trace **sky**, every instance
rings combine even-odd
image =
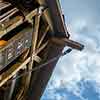
[[[50,81],[44,94],[41,100],[100,100],[100,59],[99,61],[100,55],[100,11],[100,0],[61,0],[62,10],[63,11],[65,16],[66,22],[67,27],[72,39],[77,41],[85,45],[85,49],[82,52],[74,50],[69,54],[59,59]],[[69,47],[65,47],[65,49],[67,48]]]

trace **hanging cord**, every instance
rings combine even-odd
[[[45,67],[46,67],[46,65],[55,61],[60,57],[64,56],[72,51],[72,49],[70,48],[68,49],[62,53],[55,57],[54,57],[46,62],[38,66],[37,66],[34,68],[23,73],[18,76],[17,76],[13,78],[8,81],[9,83],[13,81],[14,80],[16,80],[30,73],[31,72],[33,72],[41,69]]]

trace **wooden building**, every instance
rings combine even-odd
[[[68,46],[73,49],[81,50],[85,47],[79,43],[70,40],[70,36],[67,30],[64,19],[64,15],[62,13],[60,5],[59,0],[0,0],[0,100],[40,100],[41,97],[51,76],[55,66],[60,56],[63,56],[62,51],[65,46]]]

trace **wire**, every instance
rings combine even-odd
[[[65,55],[71,52],[73,50],[70,48],[68,49],[62,53],[55,57],[54,57],[46,62],[38,66],[37,66],[34,68],[23,73],[18,76],[15,77],[9,80],[8,82],[13,82],[11,81],[16,80],[30,73],[31,72],[33,72],[41,69],[45,67],[46,65],[55,61],[60,57]]]

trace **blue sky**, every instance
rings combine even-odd
[[[66,20],[66,24],[71,35],[71,38],[84,44],[85,45],[85,49],[81,52],[74,50],[69,54],[62,58],[61,57],[58,63],[57,62],[56,68],[54,72],[42,99],[43,100],[100,100],[100,59],[99,61],[100,55],[100,0],[61,0],[62,9],[65,15]]]

